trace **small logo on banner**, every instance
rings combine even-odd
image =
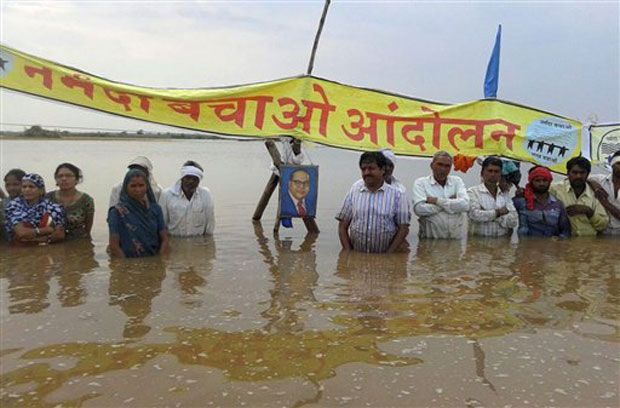
[[[620,126],[607,132],[602,136],[599,143],[596,147],[596,161],[603,162],[603,163],[608,162],[609,158],[617,151],[620,150]]]
[[[14,57],[10,54],[4,51],[0,51],[0,78],[4,77],[13,70],[14,66]]]
[[[577,141],[577,130],[572,124],[565,120],[556,118],[549,117],[531,122],[527,127],[526,136],[523,147],[529,154],[537,162],[546,166],[553,166],[566,160],[571,157],[576,147]]]

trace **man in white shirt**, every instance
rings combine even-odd
[[[434,239],[460,239],[463,235],[464,214],[469,210],[469,198],[463,182],[459,177],[449,175],[453,162],[452,156],[447,151],[439,151],[434,154],[430,167],[432,171],[431,175],[419,178],[415,180],[412,191],[414,211],[419,218],[419,235],[421,239],[427,238]]]
[[[470,208],[468,213],[469,219],[469,231],[473,235],[496,237],[508,235],[518,224],[518,214],[509,195],[508,191],[502,191],[499,187],[499,182],[501,177],[503,164],[502,160],[496,157],[489,156],[482,163],[481,175],[484,182],[467,190],[470,201]]]
[[[610,162],[612,173],[606,176],[602,174],[590,175],[588,181],[594,191],[596,197],[606,211],[609,216],[609,224],[602,234],[620,236],[620,150],[614,153],[611,157]]]
[[[159,200],[169,234],[175,236],[189,236],[212,235],[215,226],[214,205],[210,191],[205,187],[199,186],[203,176],[203,169],[199,164],[193,161],[186,161],[181,169],[181,176],[175,185],[163,191]]]

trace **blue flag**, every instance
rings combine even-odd
[[[496,98],[497,95],[499,76],[500,48],[501,38],[501,25],[499,25],[494,46],[488,65],[485,78],[484,85],[484,98]]]

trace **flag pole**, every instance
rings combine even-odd
[[[320,37],[326,17],[327,13],[331,0],[326,0],[324,6],[317,33],[315,37],[310,59],[307,71],[307,75],[311,75],[313,70],[314,65],[314,61],[315,55],[317,50]]]

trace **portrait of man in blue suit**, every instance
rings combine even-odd
[[[301,217],[315,217],[316,213],[317,194],[318,166],[282,166],[280,169],[281,176],[280,191],[280,214],[282,218]]]

